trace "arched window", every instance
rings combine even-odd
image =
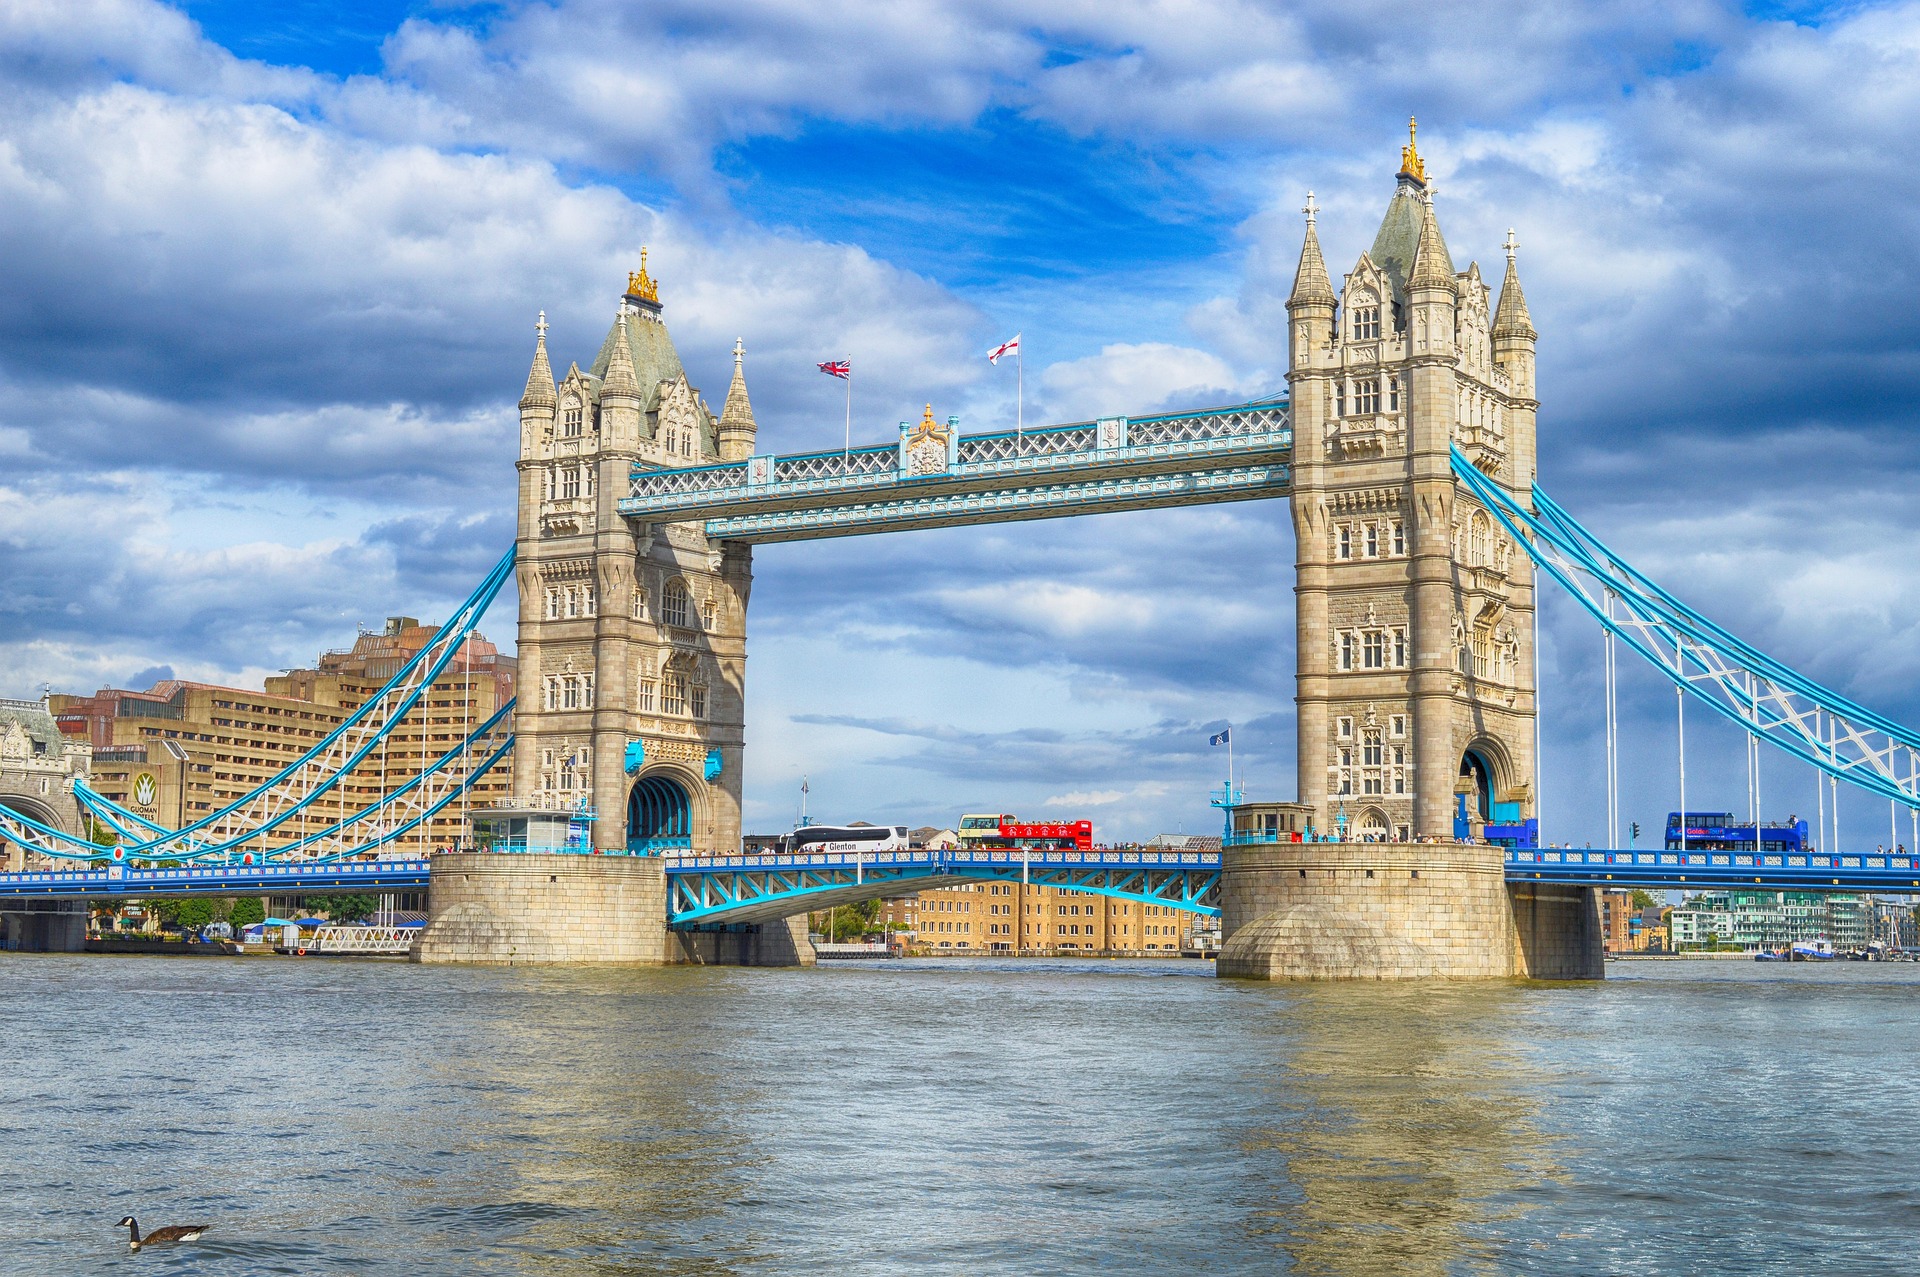
[[[716,604],[711,596],[702,601],[702,620],[703,628],[709,631],[715,629],[716,613]]]
[[[582,435],[583,431],[584,412],[582,404],[577,399],[569,398],[564,406],[562,414],[562,437],[576,438]]]
[[[1379,545],[1379,529],[1376,523],[1368,523],[1365,527],[1365,553],[1367,557],[1376,557],[1380,554]]]
[[[683,582],[676,580],[665,585],[662,596],[662,613],[664,622],[671,626],[686,628],[689,624],[690,602],[688,591]]]

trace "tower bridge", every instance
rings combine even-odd
[[[1920,809],[1920,738],[1747,648],[1636,572],[1543,493],[1537,484],[1535,340],[1510,232],[1498,292],[1476,262],[1456,270],[1417,151],[1408,143],[1376,237],[1336,286],[1324,259],[1311,195],[1288,310],[1286,396],[1258,402],[972,434],[928,407],[888,442],[796,454],[760,454],[741,345],[720,413],[688,382],[643,254],[592,360],[554,375],[543,316],[520,403],[516,545],[437,638],[377,697],[268,785],[189,827],[168,831],[73,784],[71,792],[118,843],[94,842],[33,813],[0,807],[0,838],[52,860],[106,863],[0,883],[0,895],[181,891],[254,881],[428,875],[433,916],[417,955],[426,961],[798,961],[807,951],[792,917],[806,909],[955,882],[1025,880],[1222,915],[1221,973],[1274,978],[1365,975],[1583,978],[1601,974],[1595,885],[1905,885],[1920,863],[1792,863],[1695,853],[1505,851],[1478,838],[1485,827],[1537,820],[1536,570],[1572,592],[1598,623],[1698,701],[1824,772]],[[1114,851],[1054,860],[917,852],[882,858],[740,857],[747,619],[756,544],[1260,499],[1289,501],[1296,579],[1297,842],[1249,840],[1192,863]],[[419,780],[293,844],[268,850],[262,836],[323,799],[392,731],[508,579],[519,592],[520,701],[447,751]],[[383,848],[509,756],[516,799],[531,810],[590,810],[588,855],[460,854],[374,871],[338,863]]]

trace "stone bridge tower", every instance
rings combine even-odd
[[[1422,160],[1410,139],[1379,234],[1336,291],[1326,269],[1309,198],[1305,239],[1291,298],[1289,375],[1295,427],[1293,514],[1297,541],[1298,649],[1298,792],[1325,832],[1341,831],[1355,842],[1453,836],[1463,796],[1468,824],[1517,821],[1534,815],[1535,737],[1534,589],[1531,562],[1451,475],[1451,444],[1526,503],[1535,477],[1534,333],[1518,279],[1511,237],[1497,306],[1477,264],[1456,272],[1438,223]]]
[[[1536,815],[1535,591],[1531,562],[1452,475],[1452,447],[1528,505],[1536,470],[1534,334],[1518,279],[1511,234],[1497,304],[1477,264],[1456,272],[1438,223],[1423,165],[1411,137],[1377,238],[1335,290],[1319,246],[1312,199],[1289,311],[1297,571],[1299,796],[1326,841],[1229,846],[1223,853],[1221,975],[1273,979],[1457,977],[1599,978],[1603,972],[1598,909],[1591,889],[1506,881],[1504,849],[1480,839],[1486,823],[1518,823]]]
[[[596,813],[591,840],[596,851],[735,850],[739,844],[744,703],[745,621],[751,577],[750,546],[709,540],[700,524],[630,524],[616,510],[635,467],[687,467],[752,455],[755,426],[736,342],[734,374],[723,411],[717,419],[688,379],[662,317],[663,309],[643,255],[590,369],[571,365],[556,386],[546,348],[544,315],[520,410],[518,559],[520,692],[516,713],[513,788],[517,800],[544,806],[588,806]]]

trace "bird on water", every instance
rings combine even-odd
[[[130,1231],[130,1250],[137,1251],[147,1246],[165,1245],[198,1240],[210,1226],[205,1224],[164,1226],[143,1237],[136,1219],[129,1215],[121,1220],[116,1227],[127,1227]]]

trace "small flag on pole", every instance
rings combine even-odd
[[[1210,736],[1209,740],[1210,746],[1218,746],[1224,744],[1230,743],[1230,727],[1221,732]]]
[[[817,363],[819,370],[828,375],[843,379],[850,379],[851,372],[850,361],[830,361]]]
[[[988,356],[989,362],[996,365],[1003,356],[1017,353],[1020,348],[1021,335],[1017,333],[1014,338],[996,347]]]

